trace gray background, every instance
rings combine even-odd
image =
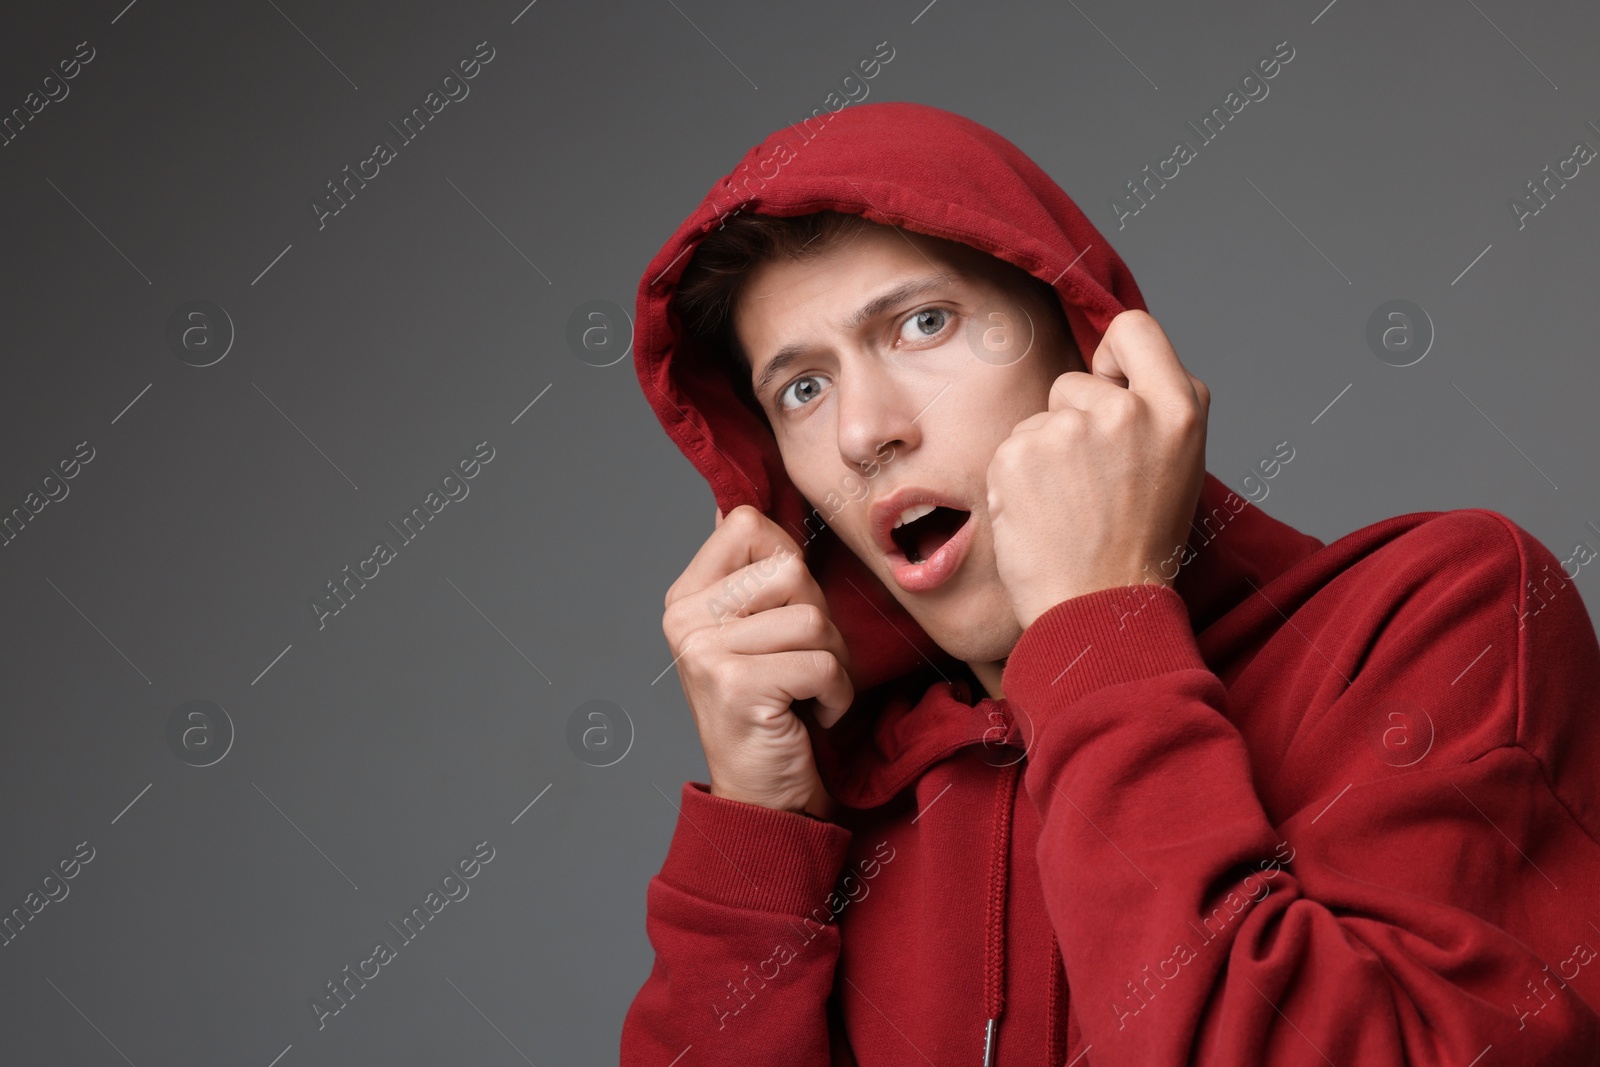
[[[1236,489],[1280,441],[1296,450],[1260,505],[1325,541],[1399,512],[1483,506],[1505,512],[1565,558],[1579,540],[1599,547],[1594,319],[1600,166],[1590,165],[1519,231],[1507,201],[1581,139],[1600,147],[1593,5],[1467,3],[977,4],[967,1],[754,5],[708,0],[421,4],[111,1],[0,15],[0,111],[10,112],[84,39],[98,54],[0,155],[5,317],[0,508],[9,512],[85,439],[97,455],[0,555],[5,743],[0,761],[0,912],[10,912],[84,839],[96,856],[0,955],[0,1057],[15,1063],[539,1064],[614,1061],[622,1017],[653,959],[644,931],[645,886],[667,849],[679,783],[706,770],[659,624],[664,592],[712,528],[712,496],[644,404],[629,358],[598,368],[567,345],[568,319],[591,299],[628,308],[647,260],[717,179],[770,130],[807,116],[881,40],[897,50],[868,99],[921,101],[961,112],[1011,138],[1068,189],[1124,257],[1186,365],[1213,389],[1207,469]],[[307,1002],[484,839],[497,851],[470,887],[320,1032]],[[497,450],[470,489],[320,631],[308,603],[485,439]],[[1253,103],[1121,232],[1107,203],[1285,39],[1297,53]],[[483,40],[496,50],[469,88],[321,231],[308,205]],[[1401,369],[1379,360],[1364,340],[1368,316],[1397,297],[1423,306],[1438,332],[1426,359]],[[196,298],[223,306],[237,334],[227,358],[202,369],[179,360],[164,337],[173,310]],[[223,759],[203,769],[181,761],[165,732],[174,708],[193,699],[221,705],[237,733]],[[593,698],[624,708],[637,735],[619,763],[594,768],[568,746],[568,719]]]

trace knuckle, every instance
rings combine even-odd
[[[734,529],[743,535],[750,535],[760,529],[764,517],[758,509],[751,505],[741,504],[724,518],[724,525],[732,523]]]
[[[1206,414],[1203,400],[1198,403],[1185,400],[1175,403],[1169,417],[1171,422],[1177,430],[1186,435],[1204,425]]]
[[[787,532],[773,524],[773,531],[777,534],[779,544],[774,554],[784,565],[801,562],[803,558],[799,546]]]
[[[1121,421],[1125,421],[1137,413],[1140,408],[1139,398],[1129,390],[1120,389],[1106,397],[1106,407],[1113,417]]]
[[[1114,411],[1098,410],[1092,417],[1080,407],[1063,408],[1043,427],[1044,433],[1040,437],[1054,443],[1065,443],[1075,446],[1089,435],[1095,422],[1108,420],[1114,422],[1118,417]],[[1019,450],[1030,448],[1033,443],[1026,440],[1019,442]]]
[[[806,674],[813,679],[820,681],[829,678],[831,674],[831,666],[835,662],[832,653],[825,650],[812,649],[806,651]]]
[[[663,612],[663,628],[670,636],[673,632],[682,635],[692,629],[692,606],[696,598],[690,597],[679,597],[666,606]]]
[[[1130,394],[1122,393],[1107,399],[1104,405],[1097,413],[1094,426],[1111,434],[1125,433],[1139,421],[1142,414],[1138,400]],[[1073,427],[1076,436],[1085,436],[1092,429],[1088,425]]]
[[[1004,481],[1013,481],[1026,466],[1026,455],[1023,447],[1019,444],[997,450],[991,461],[991,477]]]
[[[771,558],[772,562],[769,580],[777,585],[780,589],[791,590],[797,587],[806,571],[797,554],[784,548]]]
[[[801,606],[801,623],[805,637],[809,641],[819,644],[827,637],[829,626],[829,621],[825,612],[817,605],[808,603]]]

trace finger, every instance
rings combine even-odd
[[[1053,395],[1050,410],[1033,414],[1017,423],[1011,431],[1011,437],[1040,428],[1050,420],[1056,407]]]
[[[821,589],[796,551],[781,546],[772,555],[745,566],[711,583],[694,597],[703,604],[708,620],[720,626],[742,617],[748,617],[787,605],[810,604],[827,612],[826,601]]]
[[[843,662],[845,658],[845,645],[841,634],[825,613],[806,603],[781,606],[729,622],[722,637],[723,647],[729,652],[748,655],[759,655],[785,651],[818,650],[831,652]]]
[[[752,563],[766,558],[782,547],[798,553],[798,546],[790,536],[772,520],[750,505],[740,505],[728,513],[703,544],[673,586],[668,603],[682,596],[690,595]]]
[[[1153,317],[1146,312],[1131,309],[1116,316],[1108,326],[1092,360],[1092,377],[1121,385],[1151,401],[1160,403],[1173,398],[1186,398],[1198,402],[1191,380],[1164,331]]]
[[[1125,385],[1083,372],[1073,371],[1061,374],[1051,385],[1046,415],[1068,409],[1076,409],[1086,413],[1098,407],[1104,402],[1117,397],[1124,399],[1131,390]]]
[[[760,657],[765,674],[777,692],[792,702],[815,698],[817,705],[817,722],[825,728],[837,721],[849,708],[854,698],[854,688],[842,664],[834,657],[826,653],[808,650],[779,652]]]

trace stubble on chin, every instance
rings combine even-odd
[[[957,602],[951,604],[934,617],[925,617],[914,608],[901,602],[923,628],[945,652],[965,662],[993,662],[1008,656],[1023,632],[1003,595],[996,596],[993,590],[985,590],[983,595],[964,604]]]

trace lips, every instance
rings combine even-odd
[[[916,517],[891,529],[891,538],[912,563],[920,563],[931,557],[935,552],[952,538],[969,516],[969,512],[944,506],[925,505],[921,508],[903,514],[912,514]]]
[[[895,581],[907,592],[928,592],[947,581],[964,559],[973,534],[971,511],[962,506],[963,502],[936,490],[909,487],[898,491],[874,506],[871,515],[874,539],[884,553]],[[895,524],[904,511],[917,506],[931,507],[935,510],[895,530]]]

